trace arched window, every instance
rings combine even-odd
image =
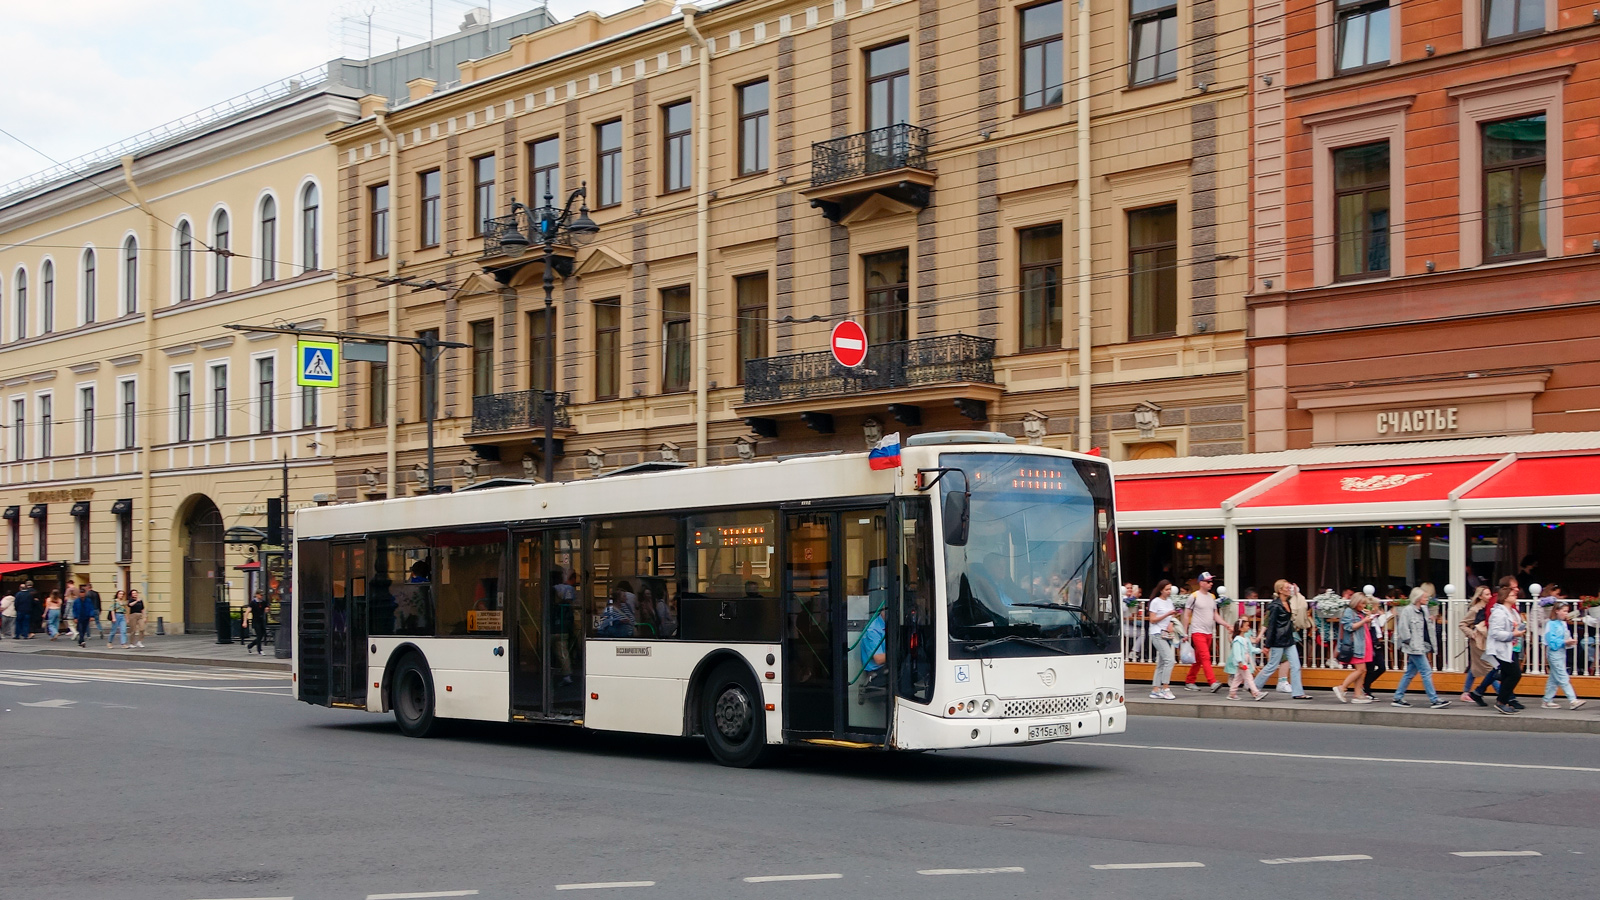
[[[176,301],[180,303],[193,299],[193,240],[192,227],[188,219],[179,223],[177,236]]]
[[[311,271],[320,268],[318,223],[319,215],[319,193],[315,184],[308,183],[302,190],[300,208],[301,251],[302,271]]]
[[[230,286],[230,258],[226,251],[230,250],[230,223],[227,211],[219,209],[214,215],[212,248],[216,251],[213,255],[213,293],[226,293]]]
[[[40,298],[41,302],[41,333],[48,334],[54,332],[55,304],[55,278],[53,260],[45,259],[41,266]]]
[[[25,269],[18,269],[15,275],[13,296],[15,319],[15,328],[13,340],[21,340],[27,338],[27,321],[28,317],[27,302],[27,274]]]
[[[138,257],[139,253],[137,239],[131,235],[125,239],[123,246],[122,314],[126,315],[138,313]]]
[[[260,281],[270,281],[276,278],[277,213],[275,201],[270,195],[262,199],[260,210],[260,249],[259,253],[260,263]]]
[[[85,249],[82,259],[81,297],[82,301],[82,321],[85,325],[94,323],[97,319],[97,264],[95,251],[92,247]]]

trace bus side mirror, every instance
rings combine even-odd
[[[949,546],[965,546],[968,541],[970,518],[970,493],[966,491],[957,492],[953,491],[945,496],[943,506],[943,529],[945,543]]]

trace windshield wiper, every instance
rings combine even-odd
[[[1066,651],[1038,639],[1017,635],[1009,635],[975,644],[970,643],[966,645],[967,652],[979,652],[985,649],[1007,642],[1018,642],[1041,648],[1062,655],[1073,655]]]
[[[1082,606],[1073,606],[1066,604],[1027,602],[1019,602],[1010,604],[1010,606],[1060,610],[1081,610]]]

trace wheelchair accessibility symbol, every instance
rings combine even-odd
[[[971,679],[970,674],[970,666],[966,664],[959,664],[954,667],[954,679],[956,683],[961,684],[970,683]]]

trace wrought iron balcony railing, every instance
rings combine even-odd
[[[492,433],[542,428],[545,422],[543,390],[526,390],[495,394],[474,396],[472,433]],[[553,424],[558,427],[570,426],[570,393],[556,392]]]
[[[926,157],[929,133],[928,129],[902,123],[832,140],[812,143],[812,186],[819,186],[903,168],[927,170]]]
[[[865,362],[854,370],[839,365],[828,351],[795,354],[746,360],[744,403],[767,402],[847,395],[880,390],[961,382],[994,383],[993,362],[996,340],[969,335],[945,335],[869,346]]]

